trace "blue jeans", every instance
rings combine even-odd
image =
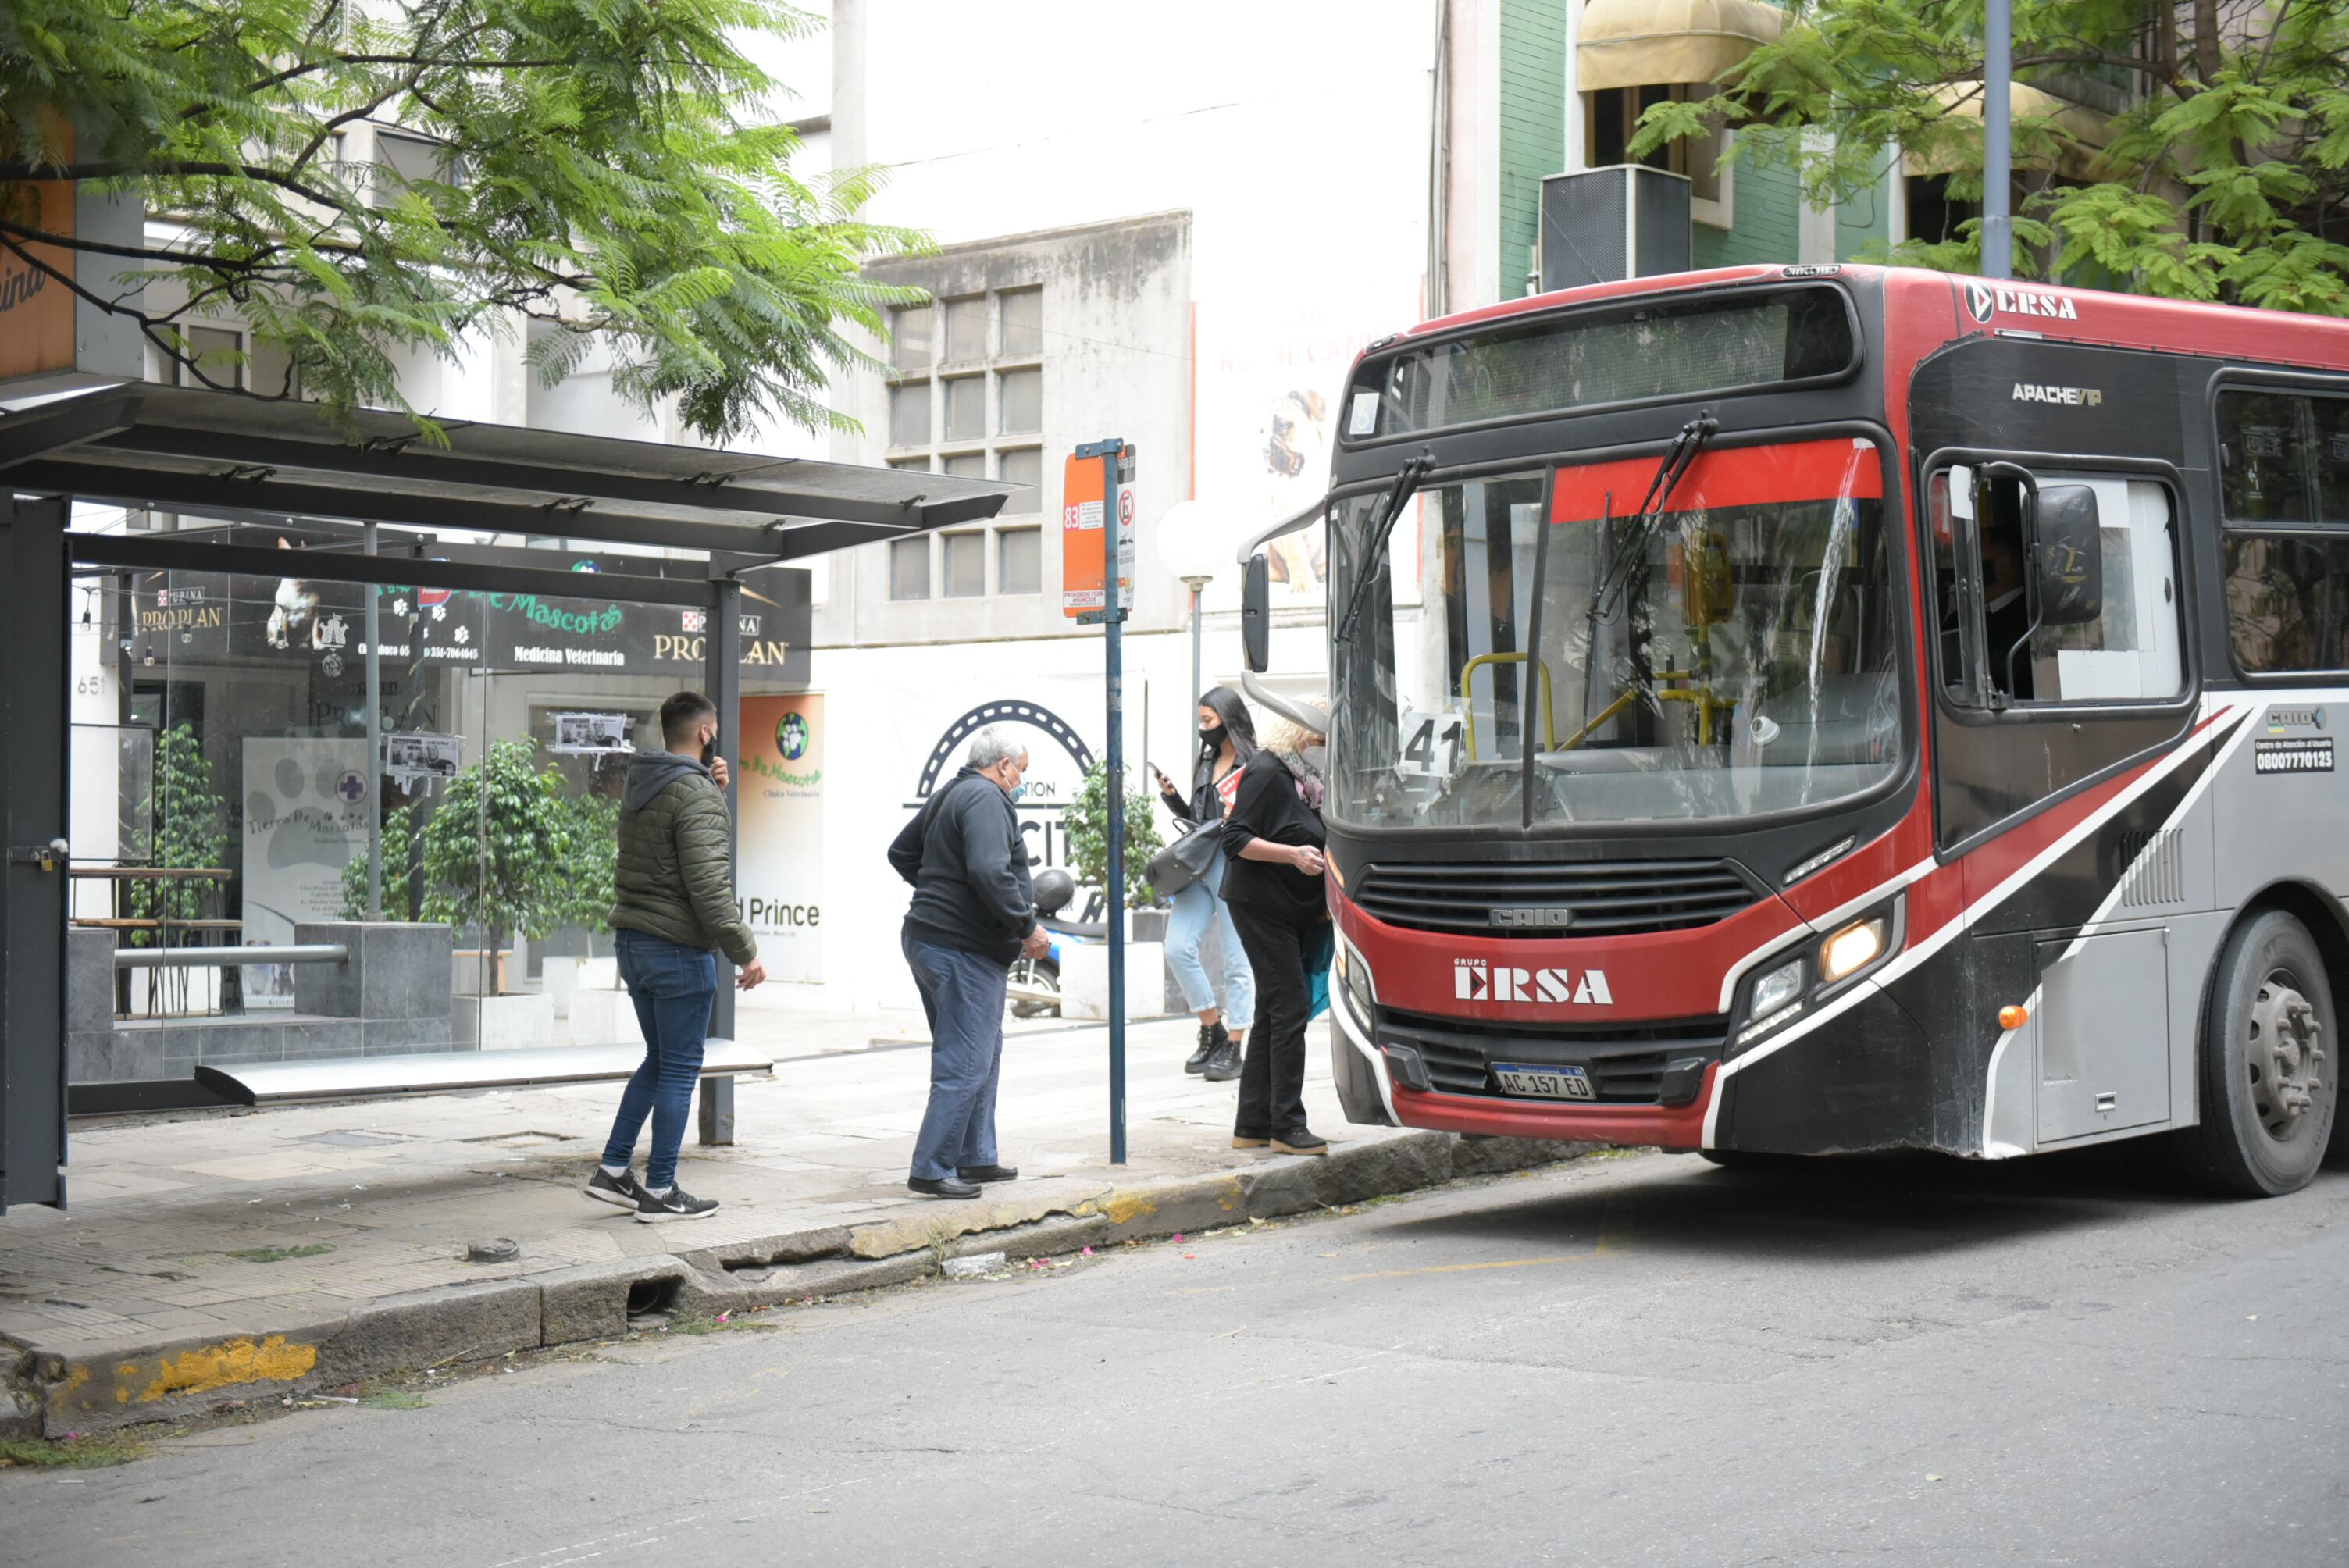
[[[914,1149],[910,1175],[919,1179],[953,1179],[958,1170],[995,1164],[999,1161],[994,1125],[1009,965],[969,952],[919,941],[908,932],[901,936],[902,946],[922,997],[932,1037],[931,1082],[926,1107]]]
[[[1171,897],[1166,956],[1188,1007],[1193,1013],[1218,1006],[1216,992],[1199,954],[1210,925],[1221,932],[1224,969],[1224,995],[1220,1008],[1224,1026],[1234,1034],[1247,1029],[1255,1020],[1255,984],[1253,972],[1227,906],[1218,894],[1226,862],[1219,850],[1202,876]]]
[[[654,1134],[644,1179],[646,1187],[659,1191],[673,1184],[679,1149],[700,1070],[719,976],[715,954],[625,928],[616,936],[619,973],[631,995],[647,1045],[647,1056],[626,1084],[602,1162],[613,1168],[627,1166],[648,1114]]]

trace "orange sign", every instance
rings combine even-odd
[[[1061,552],[1064,614],[1072,617],[1104,609],[1104,530],[1103,523],[1104,463],[1102,458],[1071,455],[1064,465]],[[1133,602],[1136,497],[1133,481],[1134,468],[1133,449],[1128,445],[1118,459],[1117,511],[1119,540],[1119,595],[1121,606],[1130,611]]]
[[[73,252],[59,245],[28,242],[23,247],[41,266],[12,249],[0,248],[0,380],[73,367],[75,362],[75,298],[69,287],[44,266],[70,280],[75,274]],[[75,187],[66,181],[0,184],[0,213],[14,224],[67,239],[74,233]]]

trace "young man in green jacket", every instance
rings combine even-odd
[[[723,761],[704,762],[719,734],[716,707],[699,692],[683,691],[665,701],[659,713],[667,750],[638,753],[629,758],[619,824],[615,927],[620,975],[633,999],[647,1046],[647,1057],[627,1083],[600,1167],[588,1178],[586,1195],[633,1211],[639,1221],[652,1222],[706,1215],[719,1208],[716,1201],[691,1196],[675,1182],[676,1163],[701,1064],[719,980],[716,950],[739,968],[737,986],[750,990],[766,978],[753,939],[738,906],[732,883],[731,824],[723,791],[730,781]],[[634,1147],[649,1114],[653,1144],[641,1184],[629,1173]]]

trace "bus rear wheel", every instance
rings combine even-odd
[[[2252,1197],[2278,1196],[2310,1183],[2326,1157],[2339,1096],[2339,1057],[2334,1005],[2323,957],[2304,926],[2291,914],[2271,909],[2235,930],[2220,951],[2199,1051],[2200,1120],[2183,1139],[2188,1166],[2203,1183],[2221,1193]]]

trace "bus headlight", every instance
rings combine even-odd
[[[1758,1019],[1766,1018],[1800,995],[1804,985],[1804,961],[1798,957],[1761,976],[1755,983],[1748,1013],[1749,1016]]]
[[[1817,953],[1821,985],[1831,985],[1867,968],[1886,952],[1890,937],[1889,915],[1877,914],[1848,923],[1824,939]]]

